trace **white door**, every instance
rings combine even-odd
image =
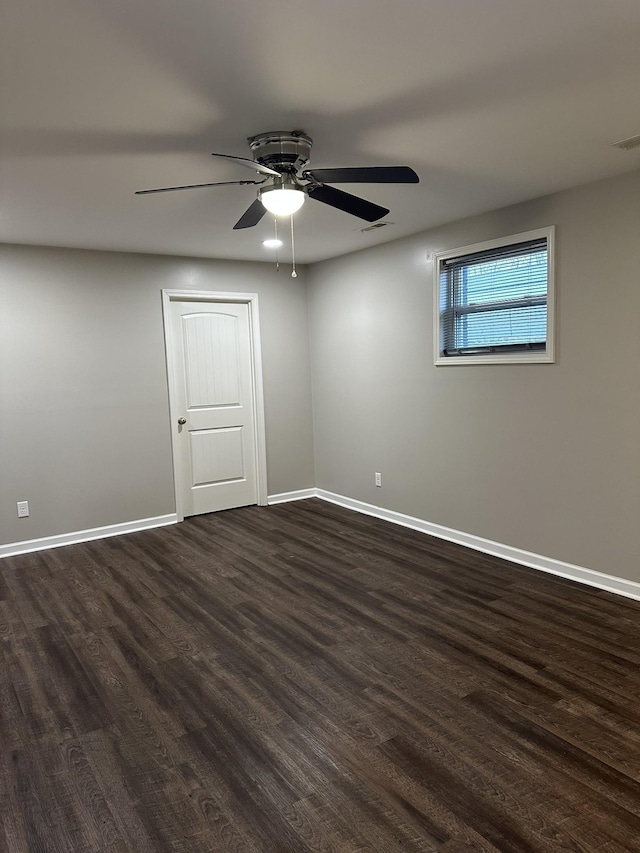
[[[258,503],[254,378],[249,308],[247,303],[217,303],[171,300],[169,316],[171,345],[168,349],[173,376],[171,408],[178,515],[187,516]]]

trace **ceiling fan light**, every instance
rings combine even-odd
[[[260,197],[265,208],[270,212],[277,216],[287,216],[293,214],[301,208],[305,200],[305,194],[302,190],[283,188],[276,188],[272,189],[266,189],[261,192]]]

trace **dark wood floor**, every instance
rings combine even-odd
[[[133,853],[254,853],[462,851],[597,851],[603,853],[640,850],[640,604],[510,564],[315,500],[266,508],[254,507],[194,518],[178,526],[0,561],[0,629],[3,657],[0,679],[0,850],[13,852]]]

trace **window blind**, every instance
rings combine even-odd
[[[516,351],[531,349],[545,349],[547,332],[548,249],[546,237],[448,259],[442,262],[440,276],[441,351],[445,356],[466,355],[478,352]]]

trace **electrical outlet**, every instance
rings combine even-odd
[[[381,473],[377,472],[375,474],[375,486],[377,487],[381,487],[382,485],[382,478]]]
[[[17,501],[17,514],[19,518],[29,517],[29,506],[28,501]]]

